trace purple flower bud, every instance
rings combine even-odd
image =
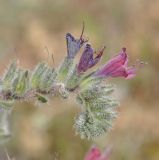
[[[104,46],[99,52],[98,52],[96,57],[94,59],[93,57],[94,53],[95,53],[92,48],[90,44],[86,44],[85,48],[82,55],[80,59],[80,61],[77,67],[78,74],[79,73],[80,73],[84,72],[88,69],[92,67],[96,64],[98,63],[102,56],[103,52],[105,48]]]
[[[132,67],[128,67],[127,64],[128,66],[128,57],[126,52],[126,48],[122,48],[121,54],[120,52],[117,56],[116,56],[107,62],[107,64],[102,67],[102,68],[97,71],[96,71],[94,75],[96,76],[105,77],[110,77],[108,76],[115,77],[126,77],[124,78],[129,79],[135,76],[136,74],[136,68]]]
[[[70,33],[67,33],[66,36],[67,50],[68,58],[74,58],[76,54],[77,54],[80,49],[88,40],[86,40],[81,36],[83,36],[84,28],[83,29],[81,35],[79,39],[75,39]]]

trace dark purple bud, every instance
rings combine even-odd
[[[94,58],[93,56],[95,52],[93,50],[90,44],[86,44],[85,48],[83,52],[78,65],[77,68],[78,73],[80,73],[84,72],[88,69],[92,67],[99,62],[102,56],[103,52],[105,48],[106,47],[104,47],[98,52],[96,57]]]
[[[106,77],[126,77],[124,78],[129,79],[135,76],[136,74],[136,68],[132,67],[128,67],[127,64],[128,66],[128,57],[126,52],[126,48],[122,48],[121,54],[120,52],[117,56],[116,56],[107,62],[107,64],[105,65],[94,74],[95,76]]]
[[[76,54],[77,54],[80,49],[88,40],[86,40],[83,38],[84,26],[81,34],[81,35],[79,39],[75,39],[70,33],[67,33],[66,36],[67,50],[68,58],[74,58]]]

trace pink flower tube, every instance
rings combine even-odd
[[[101,69],[97,70],[94,74],[95,76],[104,77],[125,77],[127,79],[133,78],[136,74],[136,68],[132,67],[128,67],[127,64],[128,66],[128,57],[126,52],[126,48],[122,48],[122,51],[116,56],[107,62]]]

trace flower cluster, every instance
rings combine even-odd
[[[86,44],[87,40],[84,40],[81,36],[80,39],[75,39],[69,32],[66,36],[67,44],[68,58],[74,58],[77,53],[84,44],[85,44],[83,52],[78,65],[77,66],[77,70],[78,74],[85,72],[90,68],[94,66],[99,62],[102,57],[105,47],[104,47],[96,53],[93,49],[91,45],[87,43]],[[124,77],[128,79],[129,79],[135,76],[136,74],[136,68],[132,67],[128,67],[128,56],[126,52],[126,48],[122,48],[121,52],[110,60],[102,67],[94,73],[94,76],[99,77],[105,77],[105,78],[110,76],[111,77]],[[95,53],[96,55],[97,56],[93,57]]]
[[[116,112],[115,108],[119,103],[110,96],[114,89],[113,85],[104,82],[105,79],[111,77],[123,77],[127,79],[134,77],[136,74],[136,68],[132,66],[133,67],[128,67],[128,57],[126,52],[126,48],[122,48],[121,52],[115,56],[99,69],[89,72],[88,70],[96,65],[101,59],[105,49],[103,46],[99,51],[94,51],[93,47],[89,44],[87,40],[83,38],[83,30],[80,37],[76,39],[74,36],[69,33],[66,34],[67,51],[67,55],[64,59],[60,66],[56,69],[49,66],[46,62],[42,62],[37,65],[33,70],[22,69],[18,66],[17,61],[13,61],[8,68],[5,73],[0,79],[0,102],[1,114],[4,114],[0,118],[1,127],[1,131],[0,136],[9,135],[9,130],[6,131],[6,125],[8,125],[7,118],[10,114],[13,104],[17,101],[32,101],[34,100],[42,103],[46,103],[48,101],[48,97],[60,95],[64,99],[68,98],[72,94],[74,94],[78,103],[80,104],[82,111],[75,119],[75,123],[74,126],[76,130],[76,133],[80,134],[82,138],[94,138],[104,134],[106,132],[112,127],[112,122],[116,116]],[[75,56],[80,52],[78,51],[84,47],[79,63],[75,64]]]

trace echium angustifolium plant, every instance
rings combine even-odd
[[[18,101],[31,101],[36,100],[40,102],[45,103],[48,101],[47,97],[50,96],[60,95],[64,99],[68,98],[71,94],[75,94],[77,102],[81,105],[81,112],[78,117],[75,118],[75,122],[74,126],[77,132],[82,138],[86,138],[91,139],[102,135],[108,131],[112,126],[112,121],[116,116],[116,112],[115,108],[119,103],[110,96],[114,89],[112,85],[105,82],[106,79],[112,77],[124,77],[127,79],[134,77],[136,73],[136,68],[132,67],[128,67],[128,57],[126,52],[126,48],[122,48],[119,54],[110,60],[104,65],[98,69],[90,72],[88,70],[97,64],[100,60],[103,54],[105,47],[104,47],[97,51],[94,51],[92,47],[87,40],[83,38],[83,30],[81,36],[77,39],[75,38],[69,33],[66,34],[67,54],[60,66],[56,69],[52,68],[45,62],[41,62],[32,70],[23,69],[19,67],[16,60],[11,63],[0,80],[0,136],[2,140],[5,138],[10,136],[10,132],[9,127],[8,118],[13,108],[13,104]],[[74,60],[76,55],[82,47],[83,48],[83,52],[80,59],[78,64],[75,64]]]

